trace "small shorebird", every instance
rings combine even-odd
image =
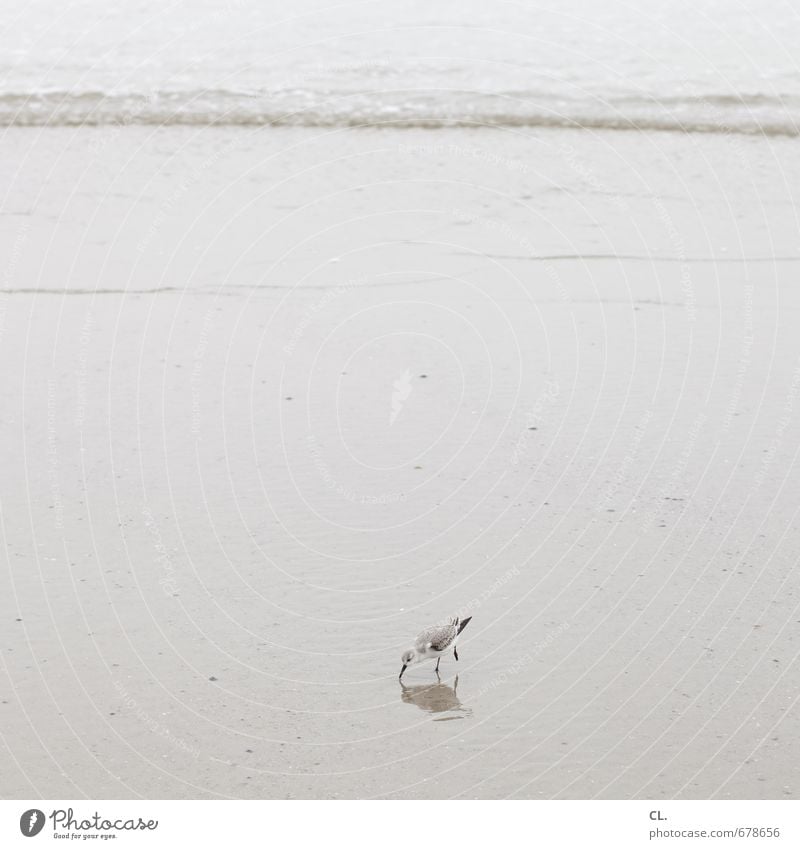
[[[409,665],[436,658],[437,662],[435,671],[438,675],[440,657],[452,647],[456,662],[458,658],[456,639],[470,621],[472,617],[461,620],[456,616],[445,624],[432,626],[424,630],[416,637],[414,646],[403,653],[401,660],[403,665],[399,676],[400,680]]]

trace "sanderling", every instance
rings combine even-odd
[[[472,617],[461,620],[457,616],[445,624],[431,626],[420,633],[416,638],[414,647],[403,653],[401,660],[403,665],[399,676],[400,680],[408,665],[438,658],[435,670],[438,675],[440,657],[452,647],[455,659],[458,662],[456,639],[470,621]]]

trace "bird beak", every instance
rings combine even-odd
[[[404,664],[401,670],[399,677],[399,679],[402,679],[402,676],[405,671],[407,667],[408,666]]]

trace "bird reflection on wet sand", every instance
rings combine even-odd
[[[464,718],[465,715],[470,715],[471,711],[463,706],[457,696],[458,676],[455,677],[452,686],[442,683],[430,684],[407,686],[401,680],[401,698],[404,703],[416,705],[420,709],[432,714],[452,713],[461,715],[441,716],[436,717],[433,721],[446,721]]]

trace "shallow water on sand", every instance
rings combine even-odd
[[[794,470],[798,386],[796,156],[784,140],[547,131],[530,137],[495,131],[333,133],[127,128],[9,132],[3,139],[2,168],[12,180],[0,227],[5,265],[1,336],[7,416],[0,425],[7,454],[0,490],[10,609],[0,625],[10,685],[1,716],[10,756],[0,768],[8,797],[559,797],[796,797],[798,790],[797,604],[793,529],[800,479]],[[421,628],[454,614],[474,616],[453,657],[411,668],[399,683],[400,653]]]

